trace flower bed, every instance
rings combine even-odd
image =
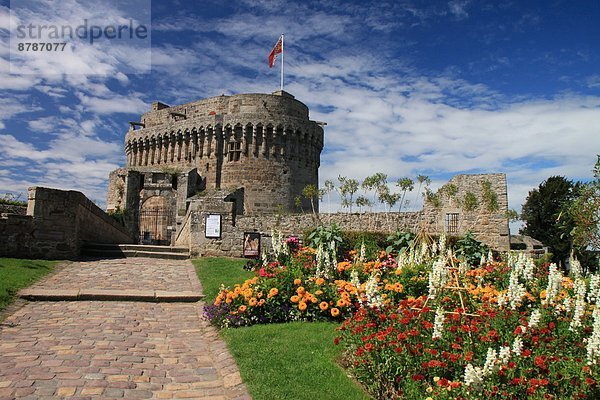
[[[257,269],[255,277],[231,288],[223,288],[212,306],[207,307],[207,315],[218,326],[239,326],[261,323],[301,320],[335,320],[341,323],[336,343],[345,347],[345,364],[376,398],[546,398],[599,398],[600,326],[600,307],[595,306],[600,297],[600,276],[581,277],[575,262],[573,276],[567,277],[553,265],[536,266],[532,260],[510,256],[506,261],[482,260],[480,268],[472,268],[454,257],[441,237],[440,243],[425,245],[404,253],[395,259],[382,254],[379,260],[367,262],[361,254],[350,254],[345,261],[337,262],[334,249],[302,249],[292,254],[278,238],[273,260]]]

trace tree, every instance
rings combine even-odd
[[[319,200],[322,196],[322,192],[318,190],[317,186],[313,184],[308,184],[310,185],[305,186],[302,192],[302,193],[305,198],[310,200],[311,207],[313,215],[317,215],[315,204],[315,200]]]
[[[431,181],[429,177],[425,175],[418,175],[417,178],[418,183],[419,181],[418,191],[417,189],[416,197],[414,205],[415,207],[417,204],[418,200],[423,183],[425,183],[426,187],[431,183]]]
[[[560,176],[552,176],[540,184],[538,188],[530,191],[522,208],[521,217],[525,224],[520,233],[533,237],[548,246],[553,255],[553,262],[564,262],[569,256],[571,249],[570,233],[575,226],[569,213],[564,212],[565,208],[576,198],[579,191],[580,185]]]
[[[584,249],[589,247],[594,250],[600,250],[600,154],[598,157],[594,170],[594,180],[581,186],[579,195],[568,207],[567,211],[574,224],[574,226],[570,233],[573,239],[574,244]]]
[[[402,195],[398,211],[400,212],[404,204],[406,193],[412,191],[414,188],[414,181],[411,179],[407,177],[403,177],[398,180],[396,184],[400,189],[402,191]]]
[[[352,206],[354,203],[353,197],[357,190],[358,190],[359,184],[357,180],[350,178],[344,177],[340,175],[337,180],[340,182],[339,192],[341,197],[342,203],[342,207],[349,208],[349,212],[352,213]]]
[[[357,197],[355,203],[359,208],[359,212],[362,212],[362,208],[365,207],[370,207],[372,206],[372,202],[366,196],[362,195],[361,195]]]
[[[326,195],[327,193],[328,207],[328,211],[331,215],[331,203],[330,194],[335,188],[334,182],[331,180],[326,180],[324,183],[324,188],[323,190]]]

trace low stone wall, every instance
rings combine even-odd
[[[78,257],[83,242],[112,243],[131,243],[132,239],[126,229],[115,221],[79,191],[68,191],[39,187],[29,188],[27,216],[7,215],[0,219],[0,256],[28,258],[61,259],[73,259]]]
[[[192,256],[209,255],[231,256],[236,257],[242,256],[244,232],[260,232],[263,238],[262,244],[263,248],[269,245],[272,230],[288,235],[302,236],[305,232],[321,224],[336,223],[343,231],[363,231],[392,233],[398,230],[416,232],[422,230],[435,235],[445,234],[461,236],[471,231],[478,240],[498,251],[509,251],[509,231],[507,213],[508,205],[505,174],[475,174],[473,175],[457,175],[436,193],[434,200],[426,201],[423,210],[416,212],[366,213],[345,213],[321,214],[318,218],[311,214],[259,215],[240,215],[226,199],[226,192],[215,193],[211,196],[191,201],[185,228],[190,230],[189,238],[185,233],[182,237],[188,242]],[[222,219],[221,237],[217,239],[206,238],[204,234],[206,214],[220,214]],[[450,216],[455,218],[455,224],[449,224]],[[470,207],[465,206],[469,197],[471,203]]]

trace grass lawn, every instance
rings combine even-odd
[[[369,399],[368,395],[352,380],[336,362],[341,350],[333,342],[338,324],[322,322],[317,323],[296,322],[284,324],[257,325],[249,327],[222,330],[221,333],[238,365],[242,376],[254,400],[289,399],[314,399],[335,400]],[[217,296],[221,284],[231,287],[253,276],[252,272],[242,270],[246,260],[223,258],[204,258],[193,261],[199,278],[202,282],[207,304]]]
[[[219,292],[221,284],[231,287],[237,283],[241,284],[244,280],[254,276],[253,272],[244,270],[243,267],[248,260],[231,258],[201,258],[193,261],[198,276],[202,284],[204,294],[206,297],[206,302],[212,302],[216,297]]]
[[[0,310],[6,308],[13,300],[16,293],[22,288],[28,286],[51,271],[58,261],[33,260],[6,258],[0,258]]]
[[[333,344],[333,340],[336,335],[337,324],[325,322],[296,322],[283,324],[256,325],[251,327],[224,329],[222,334],[239,366],[242,377],[249,389],[251,396],[256,400],[279,399],[313,399],[334,400],[369,399],[368,395],[353,381],[347,375],[336,362],[341,349]]]

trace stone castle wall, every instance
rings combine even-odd
[[[318,123],[309,120],[308,108],[288,93],[279,91],[272,94],[245,94],[215,97],[172,107],[154,102],[152,111],[144,114],[139,124],[132,124],[125,140],[125,149],[127,156],[127,169],[141,172],[158,171],[177,173],[196,168],[200,177],[199,187],[208,189],[245,188],[244,207],[246,214],[273,214],[282,207],[288,211],[294,211],[296,198],[307,184],[318,185],[318,170],[323,142],[323,129]],[[115,204],[122,200],[123,195],[118,196],[118,182],[109,184],[108,204]],[[309,207],[308,200],[303,199],[304,207]]]
[[[237,215],[233,212],[232,203],[225,201],[223,194],[205,198],[200,201],[192,200],[188,211],[187,232],[177,244],[190,247],[191,255],[196,256],[205,255],[238,257],[242,255],[243,237],[244,232],[259,232],[264,237],[262,247],[269,246],[271,231],[277,231],[287,235],[295,235],[301,237],[306,232],[322,223],[326,225],[334,223],[345,231],[363,231],[392,233],[397,230],[404,231],[417,232],[422,229],[431,234],[465,235],[470,229],[478,240],[498,251],[505,251],[509,249],[509,232],[507,215],[508,205],[506,191],[506,178],[504,174],[481,174],[479,175],[457,175],[435,194],[439,201],[430,200],[426,202],[423,210],[417,212],[365,213],[347,213],[321,214],[318,219],[311,214],[264,215],[259,216]],[[222,216],[222,236],[216,240],[204,237],[205,219],[207,214],[218,214]],[[491,211],[486,203],[483,188],[484,182],[488,182],[497,206]],[[458,214],[455,227],[447,224],[447,214]],[[465,196],[477,199],[477,204],[473,203],[465,210]],[[448,195],[448,186],[456,188]]]
[[[29,188],[27,215],[4,215],[0,220],[0,256],[28,258],[59,259],[75,259],[79,254],[80,248],[84,242],[113,243],[131,243],[132,239],[125,228],[120,225],[80,192],[68,191],[39,187]]]

